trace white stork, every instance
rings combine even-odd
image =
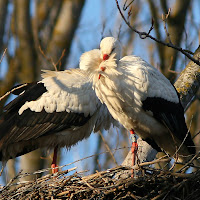
[[[85,64],[83,69],[92,74],[93,80],[93,86],[95,91],[101,102],[105,104],[115,120],[119,121],[132,134],[137,133],[142,139],[146,141],[154,148],[158,151],[163,150],[173,156],[178,155],[178,161],[182,162],[187,160],[189,155],[195,154],[195,148],[189,132],[186,125],[184,117],[184,111],[179,98],[177,91],[165,76],[156,69],[139,57],[133,55],[120,58],[121,49],[120,44],[114,37],[107,37],[102,40],[100,44],[101,56],[100,55],[102,61],[100,65],[96,64],[90,66]],[[132,144],[132,152],[134,153],[137,149],[136,140]],[[135,154],[133,157],[133,162],[135,162]]]
[[[20,95],[12,101],[4,108],[4,112],[0,118],[0,161],[6,161],[11,158],[22,155],[39,148],[55,148],[53,157],[52,168],[56,167],[56,152],[58,148],[66,146],[68,148],[85,138],[89,137],[92,131],[96,132],[101,129],[109,129],[110,125],[114,120],[107,110],[106,106],[99,101],[92,87],[92,83],[88,78],[88,73],[80,69],[70,69],[72,70],[60,71],[45,71],[42,75],[42,80],[36,83],[27,84],[13,92]],[[93,64],[93,61],[97,62],[100,61],[100,57],[99,50],[94,50],[83,55],[81,59],[80,66],[81,66],[85,63],[89,65]],[[57,171],[52,169],[53,173]]]

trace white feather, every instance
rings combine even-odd
[[[101,58],[107,53],[110,57],[106,60],[101,62],[99,66],[91,66],[90,73],[93,73],[93,88],[101,102],[106,104],[114,119],[118,120],[128,131],[133,129],[143,138],[153,138],[159,146],[164,149],[172,155],[176,150],[173,139],[167,128],[156,120],[152,115],[142,109],[143,101],[149,97],[158,97],[174,103],[179,103],[179,99],[176,91],[167,78],[155,68],[139,57],[135,56],[127,56],[119,60],[120,51],[118,52],[120,48],[115,39],[109,38],[104,38],[100,44],[101,50]],[[180,151],[185,156],[188,152],[184,146]],[[102,72],[101,67],[105,68]],[[98,78],[100,73],[101,75],[100,79]],[[113,53],[113,49],[116,51]],[[166,143],[171,143],[170,145]],[[176,140],[180,143],[180,141]]]
[[[40,98],[35,101],[27,102],[20,108],[19,112],[20,116],[25,110],[29,108],[33,111],[37,112],[41,112],[42,109],[49,113],[67,111],[67,112],[72,111],[78,113],[84,113],[87,117],[88,114],[93,115],[100,103],[92,89],[92,83],[87,79],[86,72],[79,69],[73,70],[60,71],[58,72],[46,71],[42,76],[43,78],[41,82],[43,83],[47,90]]]

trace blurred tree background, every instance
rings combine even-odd
[[[169,78],[173,83],[188,62],[187,58],[179,52],[173,49],[155,42],[149,39],[142,40],[138,35],[131,31],[123,21],[118,11],[115,0],[46,0],[2,0],[0,3],[0,54],[2,59],[0,65],[0,96],[3,95],[15,85],[20,83],[38,81],[40,78],[41,69],[49,69],[54,70],[55,64],[61,70],[78,67],[80,55],[84,52],[95,48],[99,48],[99,44],[102,37],[109,36],[119,37],[123,47],[123,55],[127,55],[134,54],[140,56],[157,68]],[[132,2],[131,6],[124,12],[127,17],[130,12],[129,21],[138,30],[148,32],[152,22],[152,17],[154,22],[154,29],[150,33],[160,40],[168,42],[170,37],[171,42],[175,45],[194,52],[199,45],[200,25],[200,1],[196,0],[164,0],[160,1],[152,0],[135,0],[134,2],[126,0],[122,0],[118,2],[122,8]],[[109,168],[121,163],[129,150],[130,145],[129,134],[122,128],[112,128],[108,132],[104,132],[99,134],[92,134],[90,138],[78,144],[69,151],[65,149],[61,150],[60,157],[60,165],[66,164],[90,155],[97,154],[89,159],[73,164],[82,170],[89,169],[88,173]],[[42,150],[38,150],[8,162],[7,167],[1,179],[1,183],[8,181],[11,178],[21,169],[27,172],[32,172],[36,170],[48,167],[51,162],[49,155],[44,154]],[[197,97],[187,112],[187,121],[193,134],[197,133],[200,129],[200,104]],[[2,112],[3,106],[15,97],[10,96],[6,99],[3,99],[0,103],[0,112]],[[114,157],[109,153],[97,155],[101,152],[109,151],[110,148]],[[198,147],[200,138],[196,136],[195,141]],[[171,10],[166,20],[165,17],[168,12],[170,7]],[[165,33],[167,28],[169,36]],[[65,49],[65,55],[61,54]],[[117,148],[123,148],[119,150],[114,150]]]

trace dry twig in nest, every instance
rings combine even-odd
[[[35,180],[31,181],[14,183],[15,178],[8,184],[1,189],[0,194],[0,199],[4,199],[8,200],[15,199],[57,199],[108,199],[159,199],[186,199],[191,200],[199,198],[200,188],[200,171],[198,171],[193,174],[188,174],[172,173],[168,171],[158,170],[143,165],[141,169],[145,172],[136,179],[130,178],[124,178],[116,179],[114,175],[122,171],[132,169],[129,167],[124,167],[120,166],[104,171],[93,174],[88,176],[82,177],[83,172],[75,172],[72,176],[67,176],[67,173],[71,170],[65,170],[53,175],[49,174]],[[17,178],[28,175],[20,173]]]

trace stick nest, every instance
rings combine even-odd
[[[53,175],[49,174],[31,181],[26,181],[16,182],[17,179],[29,175],[20,173],[5,186],[0,189],[0,199],[4,199],[8,200],[13,199],[51,199],[49,200],[56,199],[56,200],[63,199],[107,199],[105,200],[114,199],[154,199],[152,200],[161,199],[174,199],[195,200],[200,199],[200,171],[190,174],[173,173],[168,171],[158,170],[147,167],[142,167],[140,170],[140,175],[136,178],[130,178],[132,177],[124,178],[120,177],[116,178],[116,174],[129,170],[130,172],[130,167],[124,167],[120,166],[87,176],[82,176],[84,172],[76,172],[72,175],[67,175],[70,170],[61,171]]]

